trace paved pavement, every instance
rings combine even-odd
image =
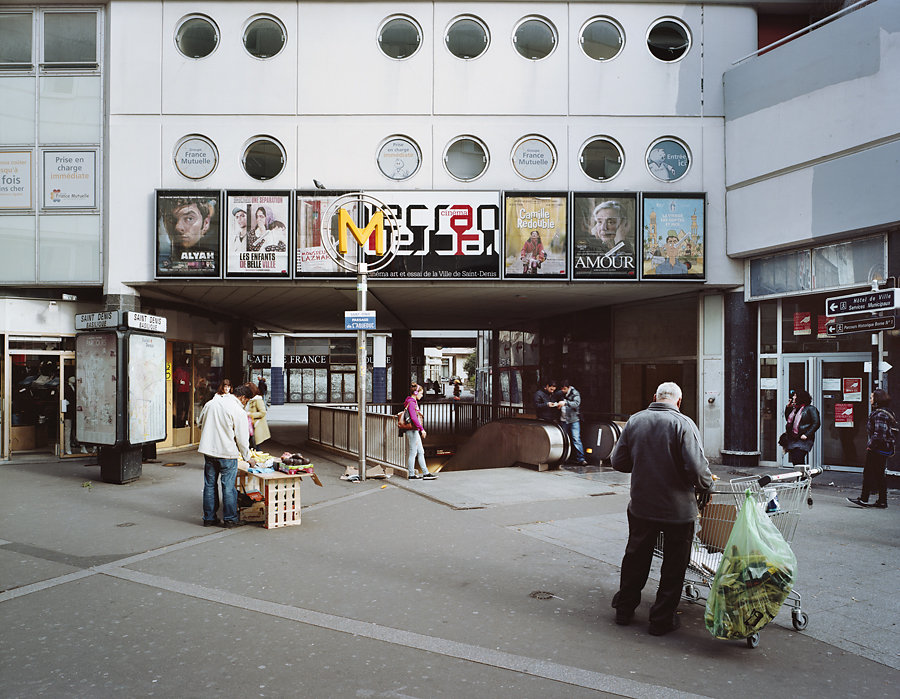
[[[633,626],[615,626],[609,602],[616,588],[625,537],[628,476],[610,471],[583,473],[503,469],[445,473],[437,481],[373,480],[355,484],[339,480],[348,460],[304,448],[305,415],[294,406],[275,406],[271,412],[272,442],[265,448],[290,447],[311,455],[325,487],[304,483],[302,526],[268,530],[251,525],[227,531],[200,527],[201,458],[194,450],[161,453],[156,463],[144,463],[142,479],[129,485],[103,484],[95,459],[18,458],[0,466],[0,697],[426,697],[751,696],[773,693],[801,696],[894,697],[900,675],[897,531],[900,520],[900,492],[890,491],[888,510],[850,508],[844,498],[858,493],[858,476],[825,473],[814,491],[815,507],[803,513],[795,541],[804,610],[810,615],[808,630],[799,634],[784,613],[763,631],[759,648],[713,639],[703,626],[703,605],[681,604],[682,630],[659,639],[646,634],[647,594]]]

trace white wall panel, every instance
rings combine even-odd
[[[299,69],[296,74],[300,114],[430,114],[432,109],[432,3],[415,2],[337,3],[301,3],[298,31],[299,38]],[[412,18],[422,27],[422,44],[417,52],[408,59],[398,60],[387,57],[379,48],[377,38],[378,30],[385,18],[401,13]]]
[[[109,60],[104,64],[109,86],[109,110],[111,114],[156,114],[160,112],[162,86],[161,77],[162,46],[164,38],[169,40],[169,50],[173,42],[171,34],[164,34],[162,27],[163,4],[159,2],[149,1],[145,2],[110,3],[107,11],[110,29],[108,35]]]

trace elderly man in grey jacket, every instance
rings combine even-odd
[[[651,607],[649,617],[649,634],[662,635],[679,628],[680,622],[676,616],[686,569],[689,562],[695,522],[698,514],[698,493],[703,507],[714,483],[703,450],[699,431],[693,421],[680,412],[682,392],[678,384],[667,382],[659,385],[652,404],[646,409],[631,416],[622,432],[611,455],[612,467],[618,471],[631,473],[631,500],[628,507],[629,537],[621,567],[620,588],[613,600],[617,624],[626,625],[631,622],[648,578],[653,552],[659,533],[664,535],[661,577],[655,602]]]

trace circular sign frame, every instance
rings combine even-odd
[[[204,179],[213,173],[217,167],[219,158],[217,148],[211,139],[199,134],[191,134],[180,139],[176,145],[173,155],[173,159],[176,170],[184,177],[193,180]],[[188,157],[192,145],[198,152],[189,160],[184,160]],[[206,147],[205,151],[200,147],[200,143]]]
[[[398,243],[400,224],[393,212],[385,203],[369,194],[362,192],[352,192],[340,196],[331,201],[322,216],[323,227],[322,244],[329,257],[342,269],[356,273],[360,271],[358,262],[350,262],[338,250],[337,233],[332,228],[333,219],[340,209],[351,203],[355,208],[370,206],[373,210],[373,214],[377,211],[382,212],[384,219],[383,223],[386,236],[386,252],[373,263],[366,263],[366,272],[376,272],[382,270],[393,261]]]

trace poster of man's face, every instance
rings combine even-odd
[[[567,279],[567,196],[563,194],[506,195],[506,213],[504,278],[543,279]]]
[[[157,276],[201,277],[216,277],[220,275],[220,240],[219,191],[158,191],[156,200],[157,214]]]
[[[701,195],[672,196],[666,197],[645,195],[643,199],[642,229],[643,233],[642,279],[702,279],[704,275],[705,207],[705,200]]]
[[[638,263],[635,228],[636,195],[615,195],[575,194],[573,198],[573,279],[636,279]]]
[[[228,214],[228,222],[226,228],[226,276],[289,277],[288,257],[291,197],[289,192],[228,192],[226,199],[226,210]]]

